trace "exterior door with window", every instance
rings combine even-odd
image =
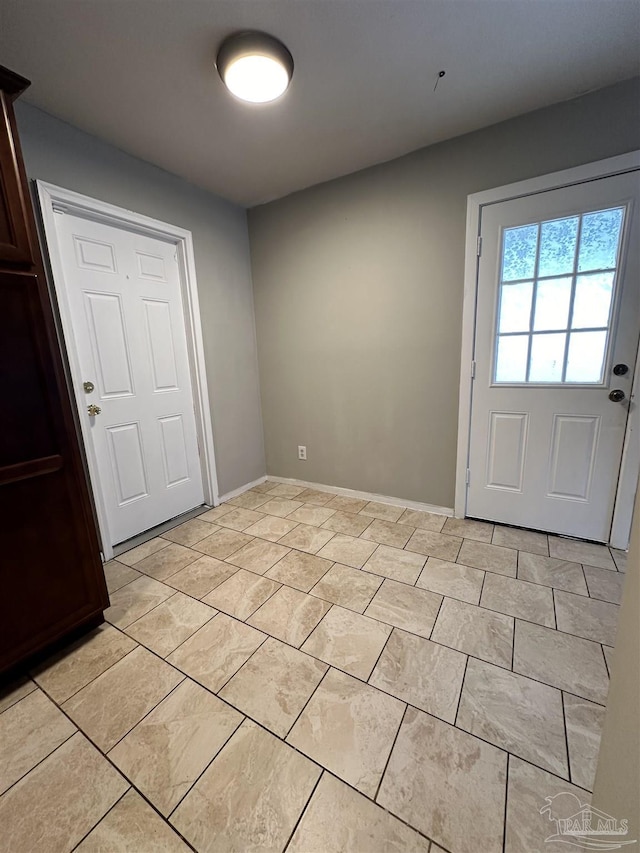
[[[479,261],[467,507],[469,516],[600,541],[609,539],[638,344],[640,304],[639,175],[637,171],[485,206],[481,218],[482,251]]]

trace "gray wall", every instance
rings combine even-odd
[[[635,79],[420,151],[388,163],[301,192],[250,211],[249,220],[263,415],[268,473],[453,507],[460,361],[466,197],[472,193],[640,148],[640,79]],[[308,445],[308,462],[296,461],[298,444]]]
[[[265,474],[248,237],[245,211],[154,166],[131,156],[23,102],[17,102],[16,111],[27,172],[30,178],[40,179],[190,230],[193,238],[220,494],[224,494]]]

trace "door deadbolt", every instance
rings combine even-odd
[[[87,411],[90,416],[96,416],[100,414],[102,409],[98,406],[94,404],[91,404],[87,406]]]
[[[616,402],[622,402],[625,398],[625,394],[623,390],[619,389],[615,389],[610,392],[608,396],[611,401]]]
[[[93,383],[89,381],[85,381],[83,384],[83,388],[86,393],[90,393],[94,391],[95,387]]]
[[[614,375],[618,376],[622,376],[627,374],[629,370],[629,366],[623,363],[619,363],[613,367],[613,371]]]

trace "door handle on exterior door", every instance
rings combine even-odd
[[[91,404],[87,406],[88,415],[92,416],[96,416],[100,414],[102,409],[98,406],[94,404]]]
[[[623,390],[619,389],[615,389],[610,392],[608,396],[611,401],[616,402],[622,402],[625,398],[625,394]]]

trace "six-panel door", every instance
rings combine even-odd
[[[56,217],[73,329],[82,375],[74,378],[80,387],[89,382],[94,388],[83,392],[80,416],[89,419],[100,481],[93,486],[101,490],[113,545],[203,503],[203,491],[176,248],[173,244],[63,213]]]

